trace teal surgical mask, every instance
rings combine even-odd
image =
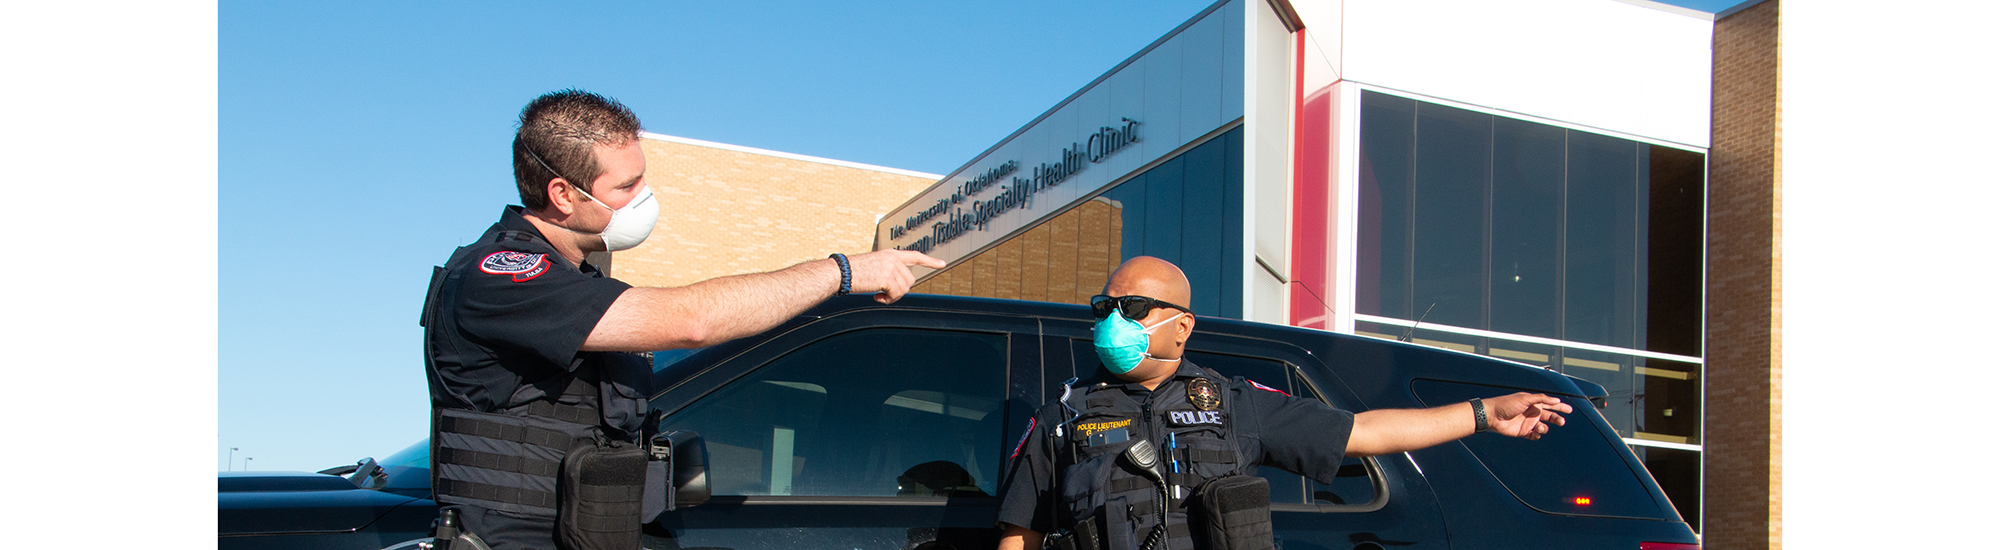
[[[1177,362],[1181,359],[1163,359],[1151,356],[1148,351],[1150,346],[1150,334],[1159,327],[1175,320],[1187,313],[1179,313],[1167,319],[1149,326],[1142,326],[1136,321],[1115,312],[1099,320],[1094,327],[1094,346],[1097,354],[1107,369],[1116,374],[1125,374],[1136,368],[1144,358],[1165,362]]]

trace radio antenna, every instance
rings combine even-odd
[[[1416,322],[1407,329],[1404,335],[1397,340],[1400,342],[1410,342],[1413,337],[1414,331],[1421,322],[1435,306],[1437,302],[1433,302],[1419,318]]]

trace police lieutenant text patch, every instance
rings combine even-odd
[[[479,267],[484,273],[499,275],[511,275],[514,282],[522,282],[530,280],[544,273],[548,268],[549,263],[544,254],[534,254],[510,251],[495,252],[483,259]]]
[[[1133,423],[1133,419],[1124,419],[1122,420],[1084,423],[1076,425],[1076,430],[1086,436],[1100,432],[1129,426]]]
[[[1214,411],[1183,410],[1179,411],[1168,411],[1167,418],[1169,424],[1176,427],[1185,427],[1201,425],[1209,425],[1220,426],[1224,425],[1223,411]]]

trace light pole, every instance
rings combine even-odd
[[[236,447],[231,447],[229,450],[229,457],[226,461],[225,466],[227,472],[233,469],[233,453],[240,449]]]
[[[246,457],[246,463],[245,461],[246,471],[250,471],[249,465],[249,461],[254,460],[254,457]]]

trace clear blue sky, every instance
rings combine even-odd
[[[576,86],[615,97],[632,108],[652,132],[935,173],[949,172],[1210,4],[1210,0],[1129,0],[980,3],[901,0],[873,2],[613,2],[585,4],[512,2],[220,2],[219,7],[219,327],[216,469],[242,468],[315,470],[396,451],[426,435],[428,406],[416,319],[430,267],[482,231],[514,197],[506,154],[517,109],[541,92]],[[1675,0],[1671,3],[1713,13],[1736,2]]]

